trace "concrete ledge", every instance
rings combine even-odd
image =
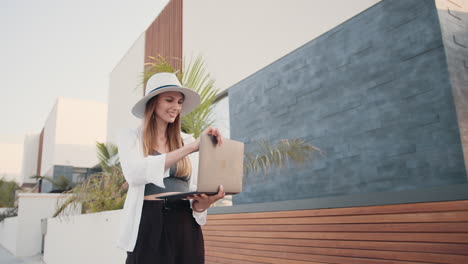
[[[408,190],[396,192],[383,192],[375,193],[357,194],[334,197],[322,197],[309,199],[272,202],[237,205],[226,207],[213,207],[208,210],[208,214],[218,214],[241,213],[299,210],[315,209],[336,208],[383,205],[430,202],[463,200],[468,200],[468,184],[456,184],[458,185],[440,186],[429,188],[413,190]]]

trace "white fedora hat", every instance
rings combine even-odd
[[[180,115],[182,116],[189,113],[199,105],[200,101],[200,95],[193,90],[182,86],[178,79],[174,73],[164,72],[160,72],[162,73],[157,73],[151,76],[147,82],[146,87],[145,96],[142,98],[133,106],[132,111],[133,115],[139,118],[143,118],[145,110],[146,104],[150,99],[159,94],[164,92],[175,91],[184,94],[184,99]]]

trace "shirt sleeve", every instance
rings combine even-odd
[[[117,139],[117,144],[119,151],[119,157],[124,176],[130,187],[131,186],[140,186],[145,184],[152,183],[162,188],[165,188],[164,182],[164,178],[169,177],[169,168],[165,171],[165,166],[166,154],[144,157],[142,148],[141,135],[141,131],[129,130],[124,130],[119,135]]]
[[[195,152],[188,155],[190,159],[192,167],[192,173],[190,179],[189,185],[190,187],[190,191],[192,191],[196,189],[198,174],[198,165],[199,157],[198,152]],[[207,218],[207,213],[208,209],[203,211],[204,212],[198,212],[194,211],[192,206],[193,202],[193,199],[189,199],[190,203],[190,207],[192,210],[192,214],[196,221],[199,225],[203,225],[206,224]],[[192,135],[186,134],[184,136],[184,144],[189,144],[195,142],[195,138]]]
[[[202,212],[196,212],[195,209],[194,211],[192,206],[193,202],[193,199],[189,199],[190,203],[190,207],[192,210],[192,214],[196,221],[199,225],[203,225],[206,224],[207,214],[208,209],[207,209]]]

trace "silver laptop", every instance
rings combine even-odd
[[[169,199],[179,199],[196,194],[203,194],[212,195],[217,194],[219,185],[223,185],[224,190],[227,195],[237,194],[242,191],[243,162],[244,154],[244,143],[229,139],[224,139],[224,143],[220,146],[216,145],[216,137],[210,135],[202,134],[200,138],[198,177],[196,190],[180,190],[158,194],[154,197]]]

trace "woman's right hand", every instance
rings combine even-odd
[[[208,127],[208,128],[204,130],[201,134],[203,134],[212,135],[216,137],[218,146],[221,146],[224,142],[223,138],[219,130],[219,129],[212,127]],[[200,137],[193,143],[194,145],[194,151],[199,151],[200,143]]]

